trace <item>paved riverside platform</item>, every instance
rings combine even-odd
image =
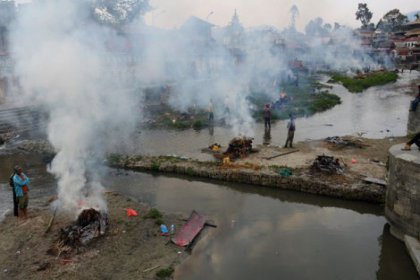
[[[419,273],[420,276],[420,241],[417,239],[407,235],[404,236],[404,241],[408,251],[414,263],[418,273]]]

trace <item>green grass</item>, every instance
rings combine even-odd
[[[163,217],[163,215],[159,210],[155,208],[151,208],[148,212],[144,217],[144,218],[149,219],[159,219]]]
[[[192,126],[194,130],[201,130],[204,126],[203,121],[199,120],[197,120],[193,122]]]
[[[150,167],[152,171],[159,171],[160,166],[160,162],[155,160],[153,160]]]
[[[169,268],[161,269],[158,271],[157,271],[156,275],[157,277],[162,279],[167,278],[171,276],[173,274],[174,270],[172,267],[167,267]]]
[[[338,104],[341,104],[341,99],[337,95],[331,94],[327,92],[323,92],[318,94],[317,94],[310,104],[309,105],[309,110],[311,113],[315,113],[325,111],[333,107]]]
[[[288,119],[289,117],[289,113],[293,113],[296,116],[307,116],[333,108],[336,105],[341,104],[341,100],[339,96],[330,93],[326,90],[314,94],[314,89],[327,88],[325,87],[321,87],[314,77],[311,76],[301,77],[299,87],[291,86],[286,86],[282,87],[284,90],[292,99],[289,103],[280,110],[272,110],[272,121]],[[253,118],[257,121],[263,121],[263,110],[264,104],[273,102],[274,100],[267,94],[259,92],[254,92],[248,99],[251,104],[253,104],[255,109],[252,113]]]
[[[365,78],[350,77],[340,74],[336,74],[332,75],[332,80],[336,82],[341,82],[343,86],[347,88],[350,92],[357,93],[361,92],[372,86],[378,86],[397,81],[398,77],[398,74],[394,72],[377,72],[368,74]]]

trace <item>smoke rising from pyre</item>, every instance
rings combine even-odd
[[[82,207],[107,208],[100,193],[102,189],[98,167],[104,159],[106,147],[111,144],[113,139],[126,136],[133,127],[136,119],[136,99],[127,89],[127,84],[114,74],[124,70],[108,63],[105,43],[108,38],[117,36],[113,30],[100,25],[91,20],[87,2],[59,0],[37,2],[21,12],[12,35],[13,49],[16,62],[16,69],[28,103],[40,104],[49,112],[48,139],[55,149],[57,153],[48,170],[58,178],[58,194],[60,206],[64,209],[74,211]]]
[[[247,97],[260,91],[277,99],[279,88],[285,79],[295,78],[296,68],[290,61],[301,61],[309,72],[323,69],[345,71],[379,67],[378,63],[366,54],[351,31],[343,26],[321,32],[316,28],[319,20],[304,34],[296,31],[293,24],[282,31],[272,27],[264,27],[244,29],[236,12],[226,28],[214,27],[208,22],[192,17],[179,28],[172,30],[163,30],[148,26],[140,19],[129,22],[130,3],[143,3],[133,8],[139,13],[147,11],[147,1],[121,0],[107,1],[117,3],[110,9],[91,8],[95,3],[104,1],[43,0],[35,2],[20,12],[12,35],[13,49],[16,62],[16,70],[27,101],[41,105],[49,112],[48,139],[58,152],[49,169],[58,179],[58,195],[62,208],[73,211],[80,208],[107,208],[101,195],[100,167],[107,151],[112,151],[113,146],[126,142],[142,114],[140,109],[145,87],[170,85],[171,92],[167,102],[174,109],[182,112],[194,108],[206,109],[212,101],[216,115],[228,114],[227,123],[237,135],[253,136],[254,119],[251,115],[252,109]],[[119,12],[120,21],[109,12],[110,10]]]

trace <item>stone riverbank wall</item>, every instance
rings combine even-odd
[[[408,122],[407,129],[407,133],[410,134],[414,134],[420,132],[420,103],[418,107],[415,112],[409,112]]]
[[[420,152],[414,144],[412,151],[402,151],[403,144],[393,146],[390,150],[388,185],[386,195],[386,201],[385,214],[391,226],[391,232],[398,238],[403,239],[403,235],[407,234],[418,239],[420,236]]]
[[[293,175],[286,177],[279,175],[275,168],[269,167],[241,166],[222,166],[219,164],[211,162],[200,162],[175,158],[161,157],[114,157],[109,160],[109,164],[113,167],[133,170],[138,171],[155,172],[177,174],[208,179],[212,179],[230,182],[242,183],[275,188],[291,190],[343,199],[364,201],[376,203],[383,203],[385,196],[385,190],[382,186],[371,184],[367,184],[363,182],[355,176],[335,175],[313,174],[305,170],[293,170]]]

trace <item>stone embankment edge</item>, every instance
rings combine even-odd
[[[283,177],[268,168],[262,168],[258,170],[251,169],[223,167],[212,162],[201,162],[186,160],[174,161],[172,160],[162,161],[160,157],[142,157],[142,160],[125,160],[111,161],[107,164],[111,167],[143,172],[152,172],[164,174],[173,174],[206,179],[218,180],[228,182],[250,184],[258,186],[290,190],[348,200],[363,201],[373,203],[384,203],[385,197],[385,188],[377,185],[370,185],[363,183],[360,179],[354,178],[352,183],[348,184],[340,184],[328,182],[306,172],[295,172],[299,174],[288,177]]]

